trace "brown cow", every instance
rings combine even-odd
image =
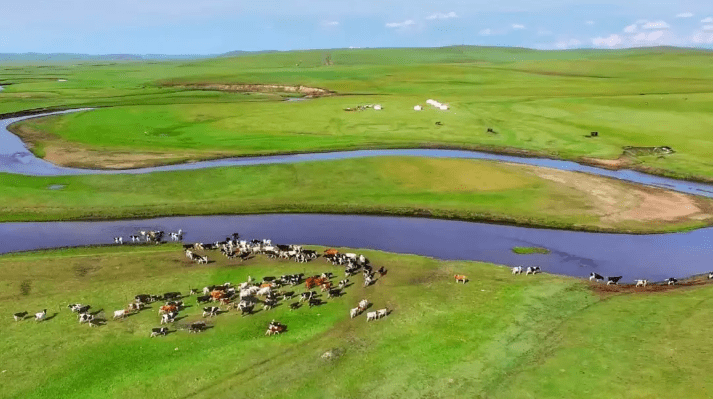
[[[159,315],[168,313],[172,312],[177,311],[177,307],[174,305],[163,305],[165,306],[161,306],[158,313]]]
[[[210,294],[214,302],[215,301],[216,301],[226,297],[226,293],[222,291],[215,290],[210,293]]]
[[[321,290],[322,292],[330,290],[332,286],[331,282],[323,282],[325,283],[321,284]]]
[[[338,250],[331,248],[324,250],[324,254],[328,256],[333,256],[338,254],[339,253]]]
[[[456,283],[461,282],[464,284],[468,281],[467,276],[463,275],[459,275],[457,274],[454,276]]]

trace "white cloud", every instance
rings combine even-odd
[[[426,17],[427,20],[444,19],[454,18],[458,18],[458,15],[454,12],[450,12],[448,13],[435,13]]]
[[[595,22],[591,20],[585,22],[586,25],[590,25],[590,26],[595,24]]]
[[[624,29],[624,32],[627,33],[632,33],[636,32],[637,28],[637,24],[633,24],[628,26],[627,25]]]
[[[713,25],[704,25],[702,29],[704,30],[702,31],[713,31]]]
[[[611,48],[616,47],[621,44],[623,40],[618,34],[613,34],[605,38],[601,37],[593,38],[592,41],[593,45],[597,47],[609,47]]]
[[[683,12],[685,13],[680,13],[676,15],[676,18],[690,18],[694,16],[694,14],[690,12]]]
[[[694,43],[699,44],[713,44],[713,32],[707,32],[701,31],[696,33],[691,37],[691,41]]]
[[[713,23],[713,17],[708,17],[702,20],[701,19],[701,23]]]
[[[488,28],[486,29],[484,29],[479,32],[479,35],[484,36],[488,36],[492,34],[492,30]]]
[[[331,27],[338,26],[340,23],[337,21],[323,21],[322,24],[322,26],[327,27]]]
[[[399,22],[395,22],[387,23],[384,25],[388,28],[404,28],[410,26],[415,25],[415,21],[411,20],[405,20],[407,21]]]
[[[569,40],[565,40],[557,42],[554,45],[555,48],[560,49],[567,49],[579,47],[582,43],[580,40],[575,39],[571,39]]]
[[[647,30],[655,30],[668,29],[671,27],[664,21],[659,21],[649,22],[645,23],[642,27],[642,29]]]
[[[510,27],[515,30],[522,30],[526,28],[524,25],[520,24],[514,24]]]

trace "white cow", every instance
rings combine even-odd
[[[388,309],[386,308],[381,309],[377,310],[377,318],[379,318],[386,317],[388,314]]]
[[[123,310],[118,310],[114,311],[113,318],[114,319],[120,318],[124,318],[125,317],[127,313],[125,309],[121,309]]]
[[[35,314],[35,320],[38,321],[44,321],[46,318],[47,311],[46,313],[47,308],[46,310],[45,308],[42,312],[39,312]]]
[[[513,275],[518,274],[522,274],[523,272],[523,268],[522,266],[512,267],[512,273]]]
[[[644,287],[648,284],[648,280],[636,280],[636,287],[640,287],[640,286]]]
[[[359,315],[361,308],[357,307],[350,310],[350,317],[353,318],[357,317]]]
[[[376,320],[378,317],[378,316],[377,312],[368,312],[367,315],[367,322],[372,320]]]
[[[361,311],[365,310],[368,306],[369,304],[368,300],[364,299],[359,302],[358,306],[361,310]]]

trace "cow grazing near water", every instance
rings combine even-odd
[[[590,274],[589,280],[592,281],[592,280],[601,281],[605,278],[604,277],[596,273],[592,272]]]
[[[635,280],[635,286],[638,287],[646,287],[648,283],[648,280],[643,280],[639,279],[641,280]]]
[[[152,328],[152,331],[150,337],[155,337],[159,335],[166,336],[168,333],[168,328],[166,327],[161,327],[157,328]]]
[[[708,279],[713,279],[713,272],[709,272],[708,275]]]
[[[675,285],[678,281],[678,279],[671,277],[663,281],[665,282],[669,285]]]
[[[23,312],[13,313],[14,320],[17,321],[24,319],[28,314],[27,310]]]
[[[614,285],[618,284],[618,281],[623,277],[621,276],[616,276],[612,277],[607,277],[607,285],[611,285],[614,284]]]
[[[528,266],[525,273],[526,275],[539,273],[541,270],[539,266],[530,266],[529,268]]]
[[[460,282],[464,284],[468,281],[467,276],[463,275],[456,274],[454,276],[456,283]]]
[[[119,244],[123,244],[123,237],[114,237],[114,243]]]
[[[521,266],[517,266],[512,268],[512,274],[514,275],[518,274],[522,274],[523,272],[523,267]]]

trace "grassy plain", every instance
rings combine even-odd
[[[139,218],[172,215],[270,213],[277,212],[340,213],[359,213],[433,217],[574,229],[640,232],[657,232],[697,228],[710,225],[713,215],[713,201],[707,199],[624,183],[616,180],[575,173],[510,164],[497,164],[485,161],[404,157],[358,159],[144,174],[140,175],[34,177],[0,174],[0,221],[27,221],[126,218]]]
[[[237,283],[247,278],[301,272],[309,274],[337,270],[319,259],[307,265],[257,258],[241,263],[220,258],[207,266],[190,264],[176,245],[131,247],[111,247],[57,250],[0,256],[0,293],[2,373],[1,398],[116,398],[139,397],[188,398],[242,397],[247,398],[349,398],[353,397],[394,398],[436,397],[541,398],[586,397],[590,398],[661,397],[709,398],[713,389],[713,381],[707,377],[713,364],[712,347],[713,310],[701,304],[713,298],[713,285],[655,293],[597,294],[582,280],[549,275],[513,276],[507,268],[482,263],[441,261],[420,257],[363,250],[375,266],[385,266],[390,272],[371,287],[363,288],[358,276],[342,297],[318,307],[290,311],[287,304],[243,318],[231,312],[209,320],[215,327],[199,335],[180,331],[158,338],[149,338],[150,329],[159,325],[155,306],[129,318],[96,328],[78,324],[65,305],[73,302],[89,303],[109,316],[139,293],[162,293],[229,281]],[[388,318],[366,324],[364,315],[350,320],[347,311],[363,298],[394,311]],[[29,319],[15,323],[9,315],[25,309],[33,313],[47,307],[50,320],[39,324]],[[265,325],[274,318],[289,326],[283,336],[264,337]],[[190,305],[177,327],[201,318],[193,299],[185,299]],[[451,277],[458,272],[471,277],[467,285],[455,284]],[[22,295],[20,287],[25,280],[31,282],[29,296]],[[338,355],[333,361],[320,358],[329,350]]]
[[[66,106],[108,106],[96,111],[22,123],[14,129],[32,140],[47,159],[67,164],[78,161],[65,153],[78,148],[93,152],[89,162],[99,167],[126,167],[126,153],[135,154],[131,161],[138,165],[236,155],[363,148],[447,146],[498,151],[526,150],[534,154],[567,159],[599,158],[678,177],[713,179],[713,168],[708,161],[713,145],[708,134],[713,126],[710,104],[713,99],[713,71],[710,67],[712,52],[666,48],[611,51],[586,50],[568,51],[541,51],[501,48],[453,47],[433,49],[361,49],[287,52],[183,62],[26,65],[2,65],[0,80],[18,83],[1,92],[0,113],[32,108]],[[332,90],[342,95],[299,102],[283,102],[280,94],[248,94],[186,89],[179,86],[204,83],[219,84],[261,83],[314,86]],[[670,146],[677,152],[669,156],[643,155],[620,158],[623,146]],[[429,108],[415,113],[411,107],[432,98],[452,105],[447,113]],[[369,103],[382,103],[384,111],[345,112],[342,108]],[[328,53],[335,65],[321,65]],[[600,131],[599,138],[586,138],[590,131]]]
[[[512,251],[517,254],[549,254],[550,252],[549,250],[545,248],[535,247],[514,247],[513,246]]]

